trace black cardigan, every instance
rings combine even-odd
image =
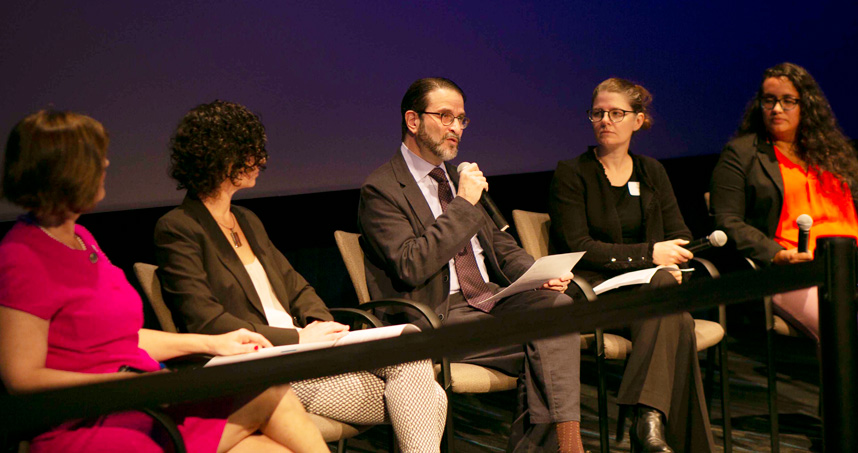
[[[576,269],[588,269],[603,274],[612,274],[654,266],[652,259],[653,245],[657,242],[675,239],[691,239],[691,234],[682,217],[668,177],[662,165],[654,158],[630,154],[640,178],[640,192],[646,243],[622,244],[622,229],[609,181],[591,146],[587,152],[573,159],[559,162],[550,187],[549,204],[551,245],[554,252],[560,253],[582,251],[587,251]]]

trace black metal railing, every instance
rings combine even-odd
[[[814,262],[730,274],[715,280],[692,281],[678,287],[649,292],[632,292],[600,296],[598,303],[584,303],[504,316],[473,323],[464,323],[402,337],[229,365],[170,373],[157,373],[129,379],[16,396],[0,396],[0,431],[11,436],[27,436],[72,418],[86,418],[124,410],[260,391],[272,385],[315,377],[376,368],[409,361],[462,355],[486,349],[601,327],[619,327],[640,319],[758,299],[771,294],[815,286],[820,286],[820,324],[822,348],[824,440],[827,451],[857,451],[855,427],[858,390],[855,354],[858,335],[856,329],[855,240],[846,238],[824,238],[819,240]]]

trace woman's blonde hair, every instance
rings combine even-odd
[[[652,117],[649,108],[652,101],[652,96],[649,91],[640,85],[625,79],[619,78],[609,78],[602,82],[594,89],[591,104],[600,92],[610,92],[619,93],[625,95],[634,112],[644,114],[644,121],[641,127],[641,130],[650,128],[652,124]]]

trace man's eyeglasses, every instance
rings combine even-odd
[[[760,104],[764,109],[769,110],[773,110],[776,105],[780,103],[782,110],[787,111],[791,110],[795,108],[799,105],[799,98],[789,97],[778,98],[773,96],[768,96],[760,98]]]
[[[587,110],[588,117],[591,123],[596,123],[600,121],[604,118],[605,114],[607,114],[611,121],[615,123],[621,122],[627,114],[638,113],[634,111],[629,111],[621,109],[611,109],[609,110],[595,109],[592,110]]]
[[[435,112],[422,111],[417,113],[423,114],[427,114],[436,115],[440,117],[441,124],[445,126],[450,126],[454,120],[458,120],[462,128],[465,129],[469,125],[470,119],[464,115],[456,116],[448,112],[443,113]]]

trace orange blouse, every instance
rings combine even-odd
[[[809,214],[814,221],[810,232],[808,247],[811,252],[815,249],[816,237],[834,235],[858,237],[858,218],[850,191],[831,173],[814,170],[805,171],[801,166],[791,161],[775,146],[775,151],[784,184],[784,199],[778,227],[775,234],[774,240],[786,249],[798,248],[798,229],[795,219],[802,214]]]

